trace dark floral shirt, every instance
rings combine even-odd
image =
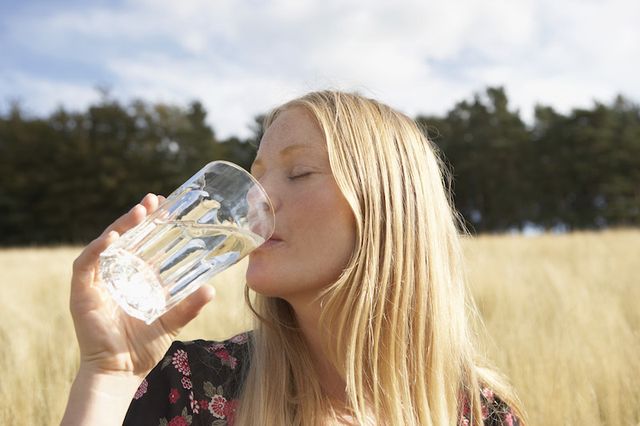
[[[223,342],[217,342],[198,340],[187,342],[174,342],[160,363],[154,367],[141,384],[134,396],[124,421],[124,425],[182,426],[186,425],[229,426],[233,425],[241,385],[247,371],[248,363],[250,334],[244,333]]]
[[[217,342],[198,340],[187,342],[174,342],[160,362],[141,383],[133,398],[123,424],[129,426],[183,426],[190,425],[233,426],[241,386],[248,370],[249,362],[251,333],[243,333],[223,342]],[[495,396],[491,390],[484,388],[481,396],[484,422],[488,426],[518,426],[520,423],[507,406]],[[463,404],[459,425],[466,426],[470,425],[468,404]]]

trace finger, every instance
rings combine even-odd
[[[160,319],[165,330],[169,332],[176,332],[186,325],[198,315],[204,306],[212,300],[215,296],[215,289],[208,285],[204,285],[169,311],[163,315]]]
[[[158,196],[152,193],[149,193],[144,197],[140,203],[143,207],[145,207],[147,214],[149,214],[156,210],[159,204],[159,201]]]
[[[157,196],[158,200],[158,209],[162,206],[164,207],[157,214],[159,219],[167,219],[170,214],[167,208],[163,206],[166,201],[166,197],[162,196],[163,195],[159,195]]]
[[[71,285],[73,294],[77,291],[82,291],[77,287],[86,288],[93,282],[94,275],[98,262],[100,254],[114,241],[118,238],[118,233],[114,231],[110,232],[97,238],[87,245],[73,263],[73,272]]]

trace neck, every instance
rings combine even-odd
[[[293,308],[299,326],[302,334],[307,344],[322,388],[328,398],[332,401],[341,405],[346,403],[346,397],[345,382],[328,358],[324,351],[322,342],[323,336],[321,332],[319,322],[321,311],[320,301],[315,300],[310,301],[295,301],[295,303],[289,302]]]

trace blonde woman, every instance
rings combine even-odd
[[[252,171],[273,200],[277,227],[272,238],[250,255],[246,282],[257,295],[252,306],[257,318],[255,329],[224,342],[199,341],[170,343],[180,330],[213,296],[213,290],[205,286],[149,327],[124,315],[112,322],[93,283],[97,257],[112,241],[158,206],[158,197],[150,194],[88,246],[74,263],[71,308],[81,352],[81,365],[71,392],[63,424],[206,425],[511,425],[522,424],[522,414],[512,390],[491,370],[483,366],[474,346],[468,323],[469,307],[463,278],[459,232],[434,148],[411,119],[387,106],[355,94],[328,91],[311,93],[277,108],[266,118],[265,131]]]

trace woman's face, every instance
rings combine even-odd
[[[317,295],[319,291],[337,279],[349,260],[355,245],[355,219],[332,174],[323,134],[313,117],[302,107],[293,107],[281,112],[265,132],[255,161],[252,166],[252,173],[261,183],[272,200],[275,212],[275,231],[271,239],[251,253],[246,277],[248,286],[255,291],[263,295],[283,298],[292,304],[309,300]]]

